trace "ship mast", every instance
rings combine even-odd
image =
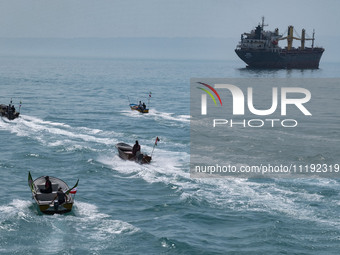
[[[268,26],[268,24],[264,24],[264,20],[265,18],[266,17],[262,16],[262,22],[261,27],[263,31],[264,27],[264,26]]]
[[[263,38],[262,32],[264,31],[264,26],[269,26],[266,24],[264,24],[264,20],[265,18],[266,17],[262,16],[262,21],[261,28],[260,37],[261,41]],[[260,27],[260,24],[259,25]]]

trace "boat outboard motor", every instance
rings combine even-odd
[[[144,156],[141,152],[137,157],[138,164],[139,163],[141,163],[143,159]]]

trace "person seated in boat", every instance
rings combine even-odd
[[[140,100],[139,102],[138,109],[143,110],[143,106]]]
[[[40,192],[43,193],[52,193],[52,185],[50,179],[49,181],[49,176],[46,176],[45,179],[46,180],[45,183],[45,189],[40,189]]]
[[[143,110],[147,109],[146,108],[146,106],[144,102],[143,101],[142,107],[143,105]]]
[[[141,148],[138,142],[138,140],[136,140],[135,144],[132,149],[132,155],[136,157],[136,155],[137,157],[140,153]]]
[[[57,192],[57,194],[53,200],[54,201],[56,199],[58,199],[58,205],[61,205],[67,201],[67,197],[65,193],[63,191],[61,187],[60,186]]]

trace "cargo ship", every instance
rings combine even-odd
[[[249,66],[246,67],[257,68],[277,68],[281,69],[284,68],[291,69],[295,68],[300,69],[318,69],[321,57],[325,49],[321,47],[314,47],[315,34],[314,30],[312,38],[307,38],[306,35],[305,29],[302,29],[301,36],[294,36],[294,26],[288,26],[287,36],[280,35],[278,27],[273,31],[265,31],[264,17],[262,17],[262,24],[260,24],[253,30],[249,33],[243,33],[241,36],[241,40],[235,50],[236,54]],[[286,40],[288,45],[282,49],[279,45],[279,41]],[[300,46],[296,48],[293,47],[293,40],[300,40]],[[311,47],[305,47],[305,41],[312,41]]]

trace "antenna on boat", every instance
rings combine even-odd
[[[150,101],[152,92],[149,92],[148,103],[148,107],[150,110]]]
[[[313,29],[312,43],[312,49],[314,48],[314,44],[315,36],[314,38],[315,34],[315,29]]]

